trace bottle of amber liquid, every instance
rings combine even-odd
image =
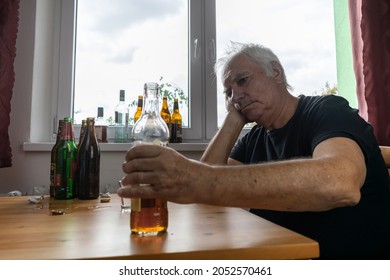
[[[146,144],[151,144],[155,145],[166,146],[169,140],[169,131],[167,125],[161,117],[159,111],[159,87],[157,83],[146,83],[144,86],[144,109],[142,115],[133,128],[132,135],[133,145]],[[168,226],[168,215],[167,202],[160,199],[141,199],[133,198],[131,201],[130,227],[133,234],[146,235],[157,235],[166,231]]]
[[[161,109],[160,114],[162,118],[165,122],[168,127],[168,128],[170,132],[171,122],[171,115],[169,110],[167,96],[164,96],[163,99],[162,105]]]
[[[100,167],[100,150],[99,145],[96,138],[94,123],[94,118],[90,117],[87,120],[87,124],[85,134],[81,143],[78,150],[77,158],[78,198],[80,199],[96,199],[99,197]]]
[[[143,107],[143,97],[144,96],[140,95],[138,97],[137,109],[134,115],[134,124],[136,123],[141,116],[142,115]]]
[[[170,143],[182,143],[182,117],[179,110],[178,99],[179,98],[174,98],[174,103],[173,112],[171,118],[171,130]]]
[[[68,118],[64,118],[64,123],[63,128],[61,131],[61,138],[60,143],[56,151],[56,157],[55,188],[54,195],[55,199],[74,199],[77,195],[77,191],[75,179],[76,178],[77,158],[77,146],[75,142],[74,134],[73,129],[72,118],[66,117]]]
[[[53,197],[55,196],[55,182],[56,166],[57,150],[60,144],[61,140],[61,132],[63,128],[64,124],[64,120],[59,120],[57,136],[56,142],[52,148],[51,152],[51,156],[50,175],[50,196]]]

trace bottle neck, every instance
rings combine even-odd
[[[174,103],[174,107],[173,108],[174,112],[177,112],[175,113],[179,112],[179,108],[178,103],[176,100]]]
[[[95,137],[95,123],[94,118],[88,118],[87,121],[87,127],[86,134],[90,137]]]
[[[139,98],[138,100],[138,104],[137,105],[138,109],[142,109],[143,105],[143,98]]]
[[[64,122],[64,124],[61,133],[61,139],[64,140],[74,140],[74,136],[73,132],[72,123],[70,122]]]
[[[158,87],[148,86],[145,87],[144,98],[145,102],[144,107],[145,105],[144,112],[146,114],[159,115],[159,108],[158,91]]]

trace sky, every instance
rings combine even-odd
[[[98,105],[105,107],[105,118],[114,115],[114,107],[119,102],[119,89],[126,89],[126,103],[132,103],[142,92],[144,83],[150,81],[159,82],[160,77],[164,77],[163,81],[174,83],[183,89],[187,89],[187,0],[79,0],[77,29],[75,97],[75,118],[76,124],[87,116],[96,115]],[[330,85],[337,84],[335,44],[333,18],[333,0],[238,0],[216,0],[217,20],[217,57],[222,55],[230,41],[259,43],[272,49],[279,58],[285,69],[288,82],[294,88],[293,95],[305,94],[309,95],[321,91],[327,81]],[[218,124],[222,122],[225,112],[221,83],[218,75]],[[182,109],[184,116],[186,111]]]

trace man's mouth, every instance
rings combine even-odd
[[[234,107],[240,112],[243,110],[251,104],[253,103],[251,102],[247,102],[243,104],[239,103],[234,104]]]

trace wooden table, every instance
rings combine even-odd
[[[182,205],[169,203],[169,223],[168,232],[160,236],[142,237],[130,234],[129,223],[130,212],[121,212],[119,198],[114,194],[110,202],[102,203],[98,200],[82,201],[76,200],[60,201],[46,196],[40,204],[28,203],[28,197],[0,197],[0,259],[128,259],[270,259],[297,259],[314,258],[319,256],[319,246],[317,242],[254,215],[242,209],[201,205]],[[61,215],[52,215],[52,209],[64,209],[68,213]]]

